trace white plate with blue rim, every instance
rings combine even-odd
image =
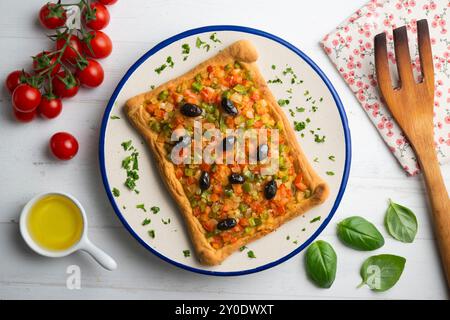
[[[203,274],[222,276],[242,275],[261,271],[275,266],[296,255],[314,241],[329,223],[338,207],[346,187],[350,168],[351,156],[350,134],[344,108],[333,86],[317,65],[304,53],[279,37],[259,30],[237,26],[208,26],[187,31],[163,41],[147,52],[129,69],[116,88],[109,102],[102,121],[99,151],[101,173],[106,192],[116,214],[133,237],[148,250],[162,259],[181,268]],[[123,111],[126,100],[183,74],[237,40],[248,39],[254,44],[259,53],[258,66],[296,131],[298,140],[310,162],[319,174],[330,185],[330,195],[326,202],[282,226],[276,231],[250,244],[246,248],[231,255],[221,265],[212,267],[201,265],[197,260],[181,215],[163,183],[150,152],[140,136],[128,122]],[[122,167],[122,161],[131,155],[131,151],[124,148],[123,143],[130,141],[139,154],[139,178],[136,182],[136,193],[124,185],[128,174]]]

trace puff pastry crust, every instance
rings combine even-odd
[[[207,265],[218,265],[231,254],[243,246],[275,230],[280,226],[290,220],[303,214],[309,209],[324,202],[329,195],[329,188],[313,169],[304,154],[298,142],[290,123],[268,87],[256,64],[258,56],[257,51],[250,41],[240,40],[223,50],[215,56],[203,62],[187,73],[164,84],[150,91],[131,98],[126,102],[125,109],[127,116],[132,124],[144,138],[150,148],[155,159],[162,178],[167,186],[168,190],[179,208],[186,225],[198,258],[201,263]],[[254,82],[264,94],[269,107],[269,111],[272,117],[283,124],[287,142],[294,155],[294,165],[302,172],[305,185],[309,187],[311,192],[310,196],[288,208],[285,214],[274,218],[269,225],[260,226],[254,234],[242,236],[233,243],[217,249],[213,247],[207,239],[205,229],[193,213],[193,209],[180,180],[176,175],[175,166],[166,156],[167,152],[163,143],[158,138],[158,133],[153,131],[150,127],[151,116],[145,107],[146,101],[150,101],[162,91],[194,78],[199,72],[203,72],[208,66],[222,66],[239,61],[244,68],[252,72]]]

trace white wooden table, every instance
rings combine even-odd
[[[66,102],[61,116],[53,121],[38,120],[26,125],[13,121],[9,96],[3,87],[0,99],[0,162],[2,166],[0,173],[0,298],[66,299],[162,299],[183,298],[208,299],[365,299],[446,299],[446,289],[431,228],[424,188],[420,177],[407,178],[350,92],[318,45],[320,38],[368,0],[345,1],[325,0],[316,1],[168,0],[120,0],[111,9],[112,21],[106,32],[113,38],[114,48],[112,56],[103,62],[107,78],[103,86],[95,90],[83,90],[75,99]],[[119,222],[106,198],[100,176],[97,157],[100,121],[108,99],[122,75],[135,60],[161,40],[187,29],[211,24],[236,24],[262,29],[282,37],[300,48],[316,61],[332,81],[344,103],[352,132],[353,154],[351,173],[345,196],[333,220],[320,237],[333,245],[338,255],[338,274],[333,287],[328,290],[318,289],[306,279],[302,253],[283,264],[261,273],[241,277],[223,278],[198,275],[179,269],[160,260],[138,244]],[[83,203],[88,212],[90,238],[117,259],[120,268],[114,272],[105,271],[82,252],[62,259],[43,258],[30,251],[19,236],[18,217],[23,204],[37,193],[55,190],[72,193]],[[359,269],[363,260],[371,254],[357,252],[342,245],[336,237],[335,227],[338,220],[351,215],[362,215],[375,223],[386,237],[386,245],[378,252],[398,254],[407,258],[406,268],[398,284],[388,292],[377,295],[366,288],[356,289],[360,282]],[[51,45],[37,22],[37,11],[47,0],[1,0],[0,5],[0,48],[0,73],[2,80],[10,71],[29,66],[30,57]],[[383,227],[383,219],[389,198],[408,206],[416,213],[420,226],[416,241],[412,244],[403,244],[390,238]],[[48,152],[47,143],[52,134],[63,129],[76,134],[81,148],[76,158],[64,163],[53,159]],[[81,269],[81,290],[66,289],[66,267],[77,264]],[[450,186],[450,170],[448,166],[442,169]]]

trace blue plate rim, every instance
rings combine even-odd
[[[100,133],[99,146],[99,162],[103,184],[109,200],[117,216],[128,231],[137,241],[156,256],[169,263],[185,270],[205,275],[220,276],[237,276],[250,274],[269,269],[286,261],[298,254],[313,242],[320,234],[330,222],[339,206],[346,188],[350,172],[352,152],[351,151],[351,139],[347,116],[340,98],[330,81],[321,69],[307,55],[290,43],[272,34],[261,30],[248,27],[233,25],[211,25],[188,30],[173,36],[161,42],[148,51],[142,56],[129,68],[116,87],[109,101],[103,116]],[[346,157],[343,176],[337,197],[327,217],[313,235],[309,238],[300,246],[286,256],[256,268],[239,271],[226,272],[205,270],[192,267],[173,260],[163,255],[151,247],[137,235],[133,229],[127,222],[117,206],[108,181],[106,172],[104,147],[106,130],[110,114],[119,93],[129,78],[140,65],[157,52],[178,40],[198,34],[219,31],[234,31],[252,34],[270,39],[284,46],[294,52],[308,64],[320,77],[325,84],[332,95],[338,109],[343,127],[346,147],[345,154]]]

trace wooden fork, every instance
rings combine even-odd
[[[427,20],[419,20],[417,24],[418,32],[419,50],[423,79],[420,83],[416,83],[411,66],[411,58],[408,43],[407,28],[403,27],[394,30],[395,53],[400,83],[398,88],[394,88],[392,82],[389,70],[386,39],[386,33],[379,34],[375,38],[375,58],[378,83],[382,96],[393,116],[402,129],[413,148],[415,152],[422,170],[431,206],[434,228],[447,281],[448,288],[450,288],[450,204],[447,192],[438,162],[435,146],[433,129],[434,85],[434,73],[432,52],[428,25]]]

